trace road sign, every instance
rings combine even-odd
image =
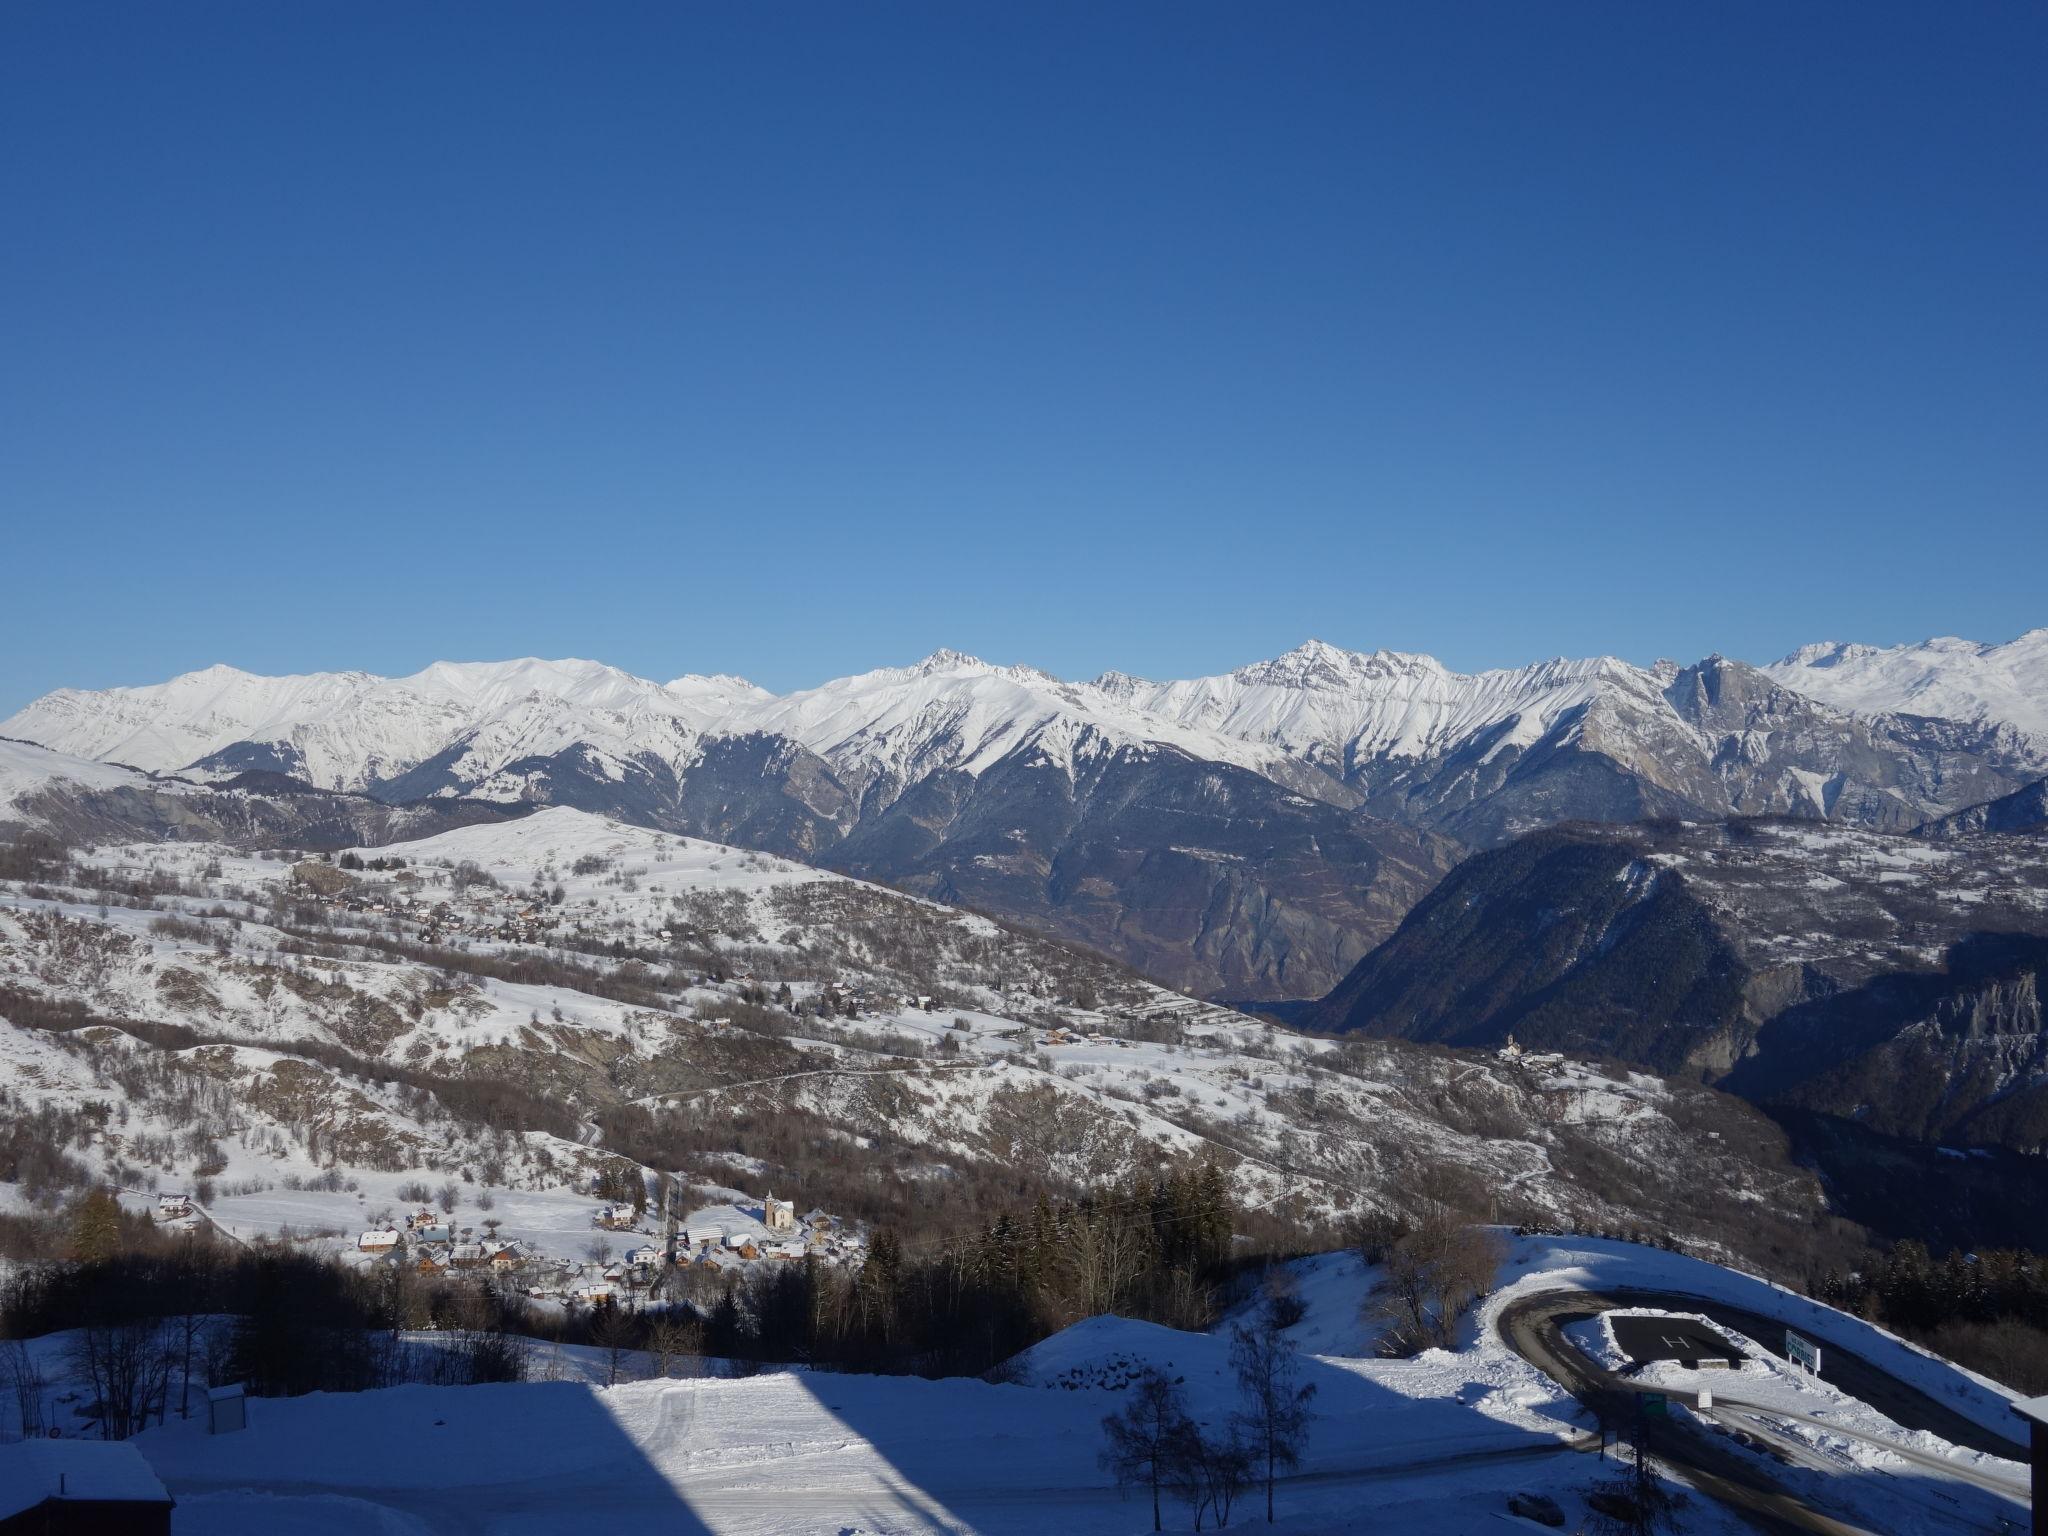
[[[1698,1409],[1703,1412],[1710,1412],[1713,1407],[1713,1396],[1710,1389],[1703,1388],[1698,1391],[1697,1404]]]
[[[1785,1353],[1787,1358],[1815,1375],[1820,1374],[1822,1355],[1819,1346],[1788,1330],[1785,1336]]]

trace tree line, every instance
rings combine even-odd
[[[2048,1255],[2017,1249],[1990,1249],[1967,1253],[1955,1248],[1938,1260],[1921,1241],[1897,1242],[1873,1261],[1851,1270],[1830,1269],[1810,1288],[1818,1300],[1883,1324],[1951,1359],[2029,1394],[2048,1393]]]

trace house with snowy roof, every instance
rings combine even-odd
[[[118,1532],[134,1536],[170,1536],[173,1498],[132,1442],[79,1439],[36,1439],[0,1446],[0,1533],[15,1536],[92,1536],[96,1533]]]

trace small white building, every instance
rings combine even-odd
[[[247,1427],[247,1410],[244,1384],[235,1383],[212,1387],[207,1390],[208,1434],[232,1433]]]
[[[398,1248],[401,1242],[401,1233],[395,1229],[377,1229],[362,1232],[358,1241],[358,1251],[376,1253],[389,1252]]]

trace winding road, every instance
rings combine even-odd
[[[1497,1323],[1509,1347],[1567,1389],[1598,1418],[1613,1425],[1637,1420],[1640,1397],[1666,1394],[1603,1369],[1563,1337],[1563,1326],[1609,1311],[1636,1308],[1700,1314],[1752,1338],[1768,1338],[1786,1325],[1762,1316],[1695,1297],[1617,1289],[1603,1294],[1577,1291],[1543,1293],[1505,1308]],[[1825,1536],[1883,1536],[1812,1505],[1752,1455],[1672,1419],[1641,1416],[1647,1449],[1697,1488],[1742,1512],[1758,1529],[1771,1533],[1821,1533]],[[1991,1433],[1933,1398],[1847,1352],[1830,1345],[1827,1376],[1837,1386],[1880,1410],[1905,1428],[1928,1430],[1952,1442],[2011,1458],[2024,1457],[2022,1446]],[[1784,1459],[1830,1473],[1843,1471],[1771,1424],[1805,1417],[1717,1393],[1713,1418],[1751,1434]],[[1953,1463],[1886,1439],[1877,1439],[1825,1420],[1815,1420],[1833,1434],[1868,1441],[1937,1476],[1952,1478],[2014,1503],[2016,1517],[2028,1504],[2028,1488],[1991,1473]]]

